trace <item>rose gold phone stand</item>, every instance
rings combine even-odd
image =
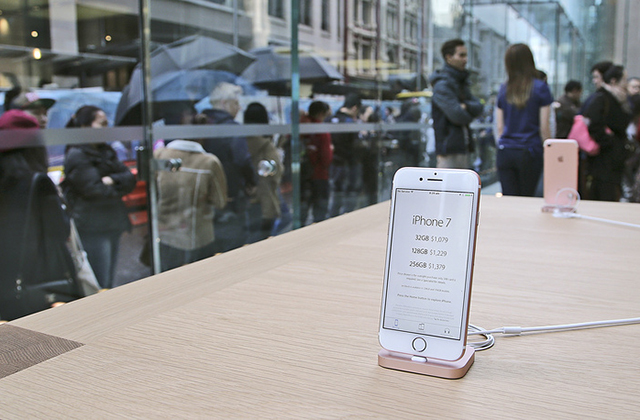
[[[576,213],[577,211],[575,207],[573,206],[563,206],[547,204],[544,204],[542,208],[541,207],[542,212],[551,213],[559,212],[562,213]]]
[[[425,361],[417,360],[409,355],[390,352],[384,349],[381,350],[378,355],[378,364],[383,367],[391,369],[404,371],[443,378],[450,379],[458,379],[463,377],[467,372],[473,363],[475,350],[473,347],[467,345],[461,358],[455,361],[445,361],[437,359],[426,360],[426,358],[421,358]]]

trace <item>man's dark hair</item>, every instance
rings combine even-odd
[[[269,118],[268,113],[265,106],[258,102],[254,102],[249,104],[244,112],[243,120],[245,124],[269,124]]]
[[[352,108],[355,106],[360,107],[361,105],[361,99],[359,95],[354,93],[349,93],[345,98],[345,100],[343,106],[345,108]]]
[[[316,117],[320,116],[324,114],[328,111],[330,107],[329,106],[326,102],[322,101],[315,101],[310,104],[310,105],[308,109],[308,114],[312,117]]]
[[[590,71],[592,73],[595,71],[597,71],[602,75],[604,76],[608,69],[614,65],[611,61],[602,61],[593,65]]]
[[[102,111],[102,109],[95,106],[90,105],[86,105],[79,108],[66,124],[65,128],[70,128],[91,127],[91,125],[96,118],[98,112]]]
[[[604,82],[608,84],[614,79],[619,82],[622,78],[624,74],[624,67],[620,65],[613,65],[604,73],[603,78]]]
[[[445,60],[446,62],[446,56],[450,55],[454,55],[457,47],[460,46],[464,46],[465,44],[463,40],[459,39],[452,39],[447,41],[442,45],[441,50],[442,56]]]
[[[536,69],[537,75],[537,79],[547,82],[548,78],[548,77],[547,73],[542,70],[538,69]]]
[[[582,90],[582,85],[579,81],[573,80],[569,80],[566,84],[564,88],[564,93],[569,93],[578,90]]]

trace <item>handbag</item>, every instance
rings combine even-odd
[[[19,266],[19,272],[15,281],[14,299],[11,301],[14,307],[6,309],[13,319],[46,309],[51,308],[54,302],[68,302],[83,296],[76,280],[76,273],[73,261],[66,245],[66,241],[50,234],[53,223],[67,224],[67,220],[61,202],[53,184],[45,173],[35,173],[32,178],[29,190],[26,212],[26,219],[21,247]],[[53,192],[50,197],[54,200],[55,206],[44,206],[40,203],[36,203],[38,191],[45,191],[48,187]],[[45,224],[43,217],[48,219]],[[50,182],[50,186],[44,184]]]
[[[88,296],[96,293],[101,289],[93,270],[88,259],[86,251],[84,249],[73,218],[70,218],[70,236],[68,242],[68,248],[74,263],[76,272],[76,280],[79,284],[83,296]]]
[[[593,156],[598,155],[600,151],[600,146],[589,134],[588,127],[582,115],[576,115],[571,129],[567,137],[568,139],[572,139],[577,141],[580,149],[586,152],[588,155]]]

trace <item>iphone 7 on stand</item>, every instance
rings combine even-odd
[[[480,181],[478,174],[469,170],[416,168],[401,168],[394,176],[393,184],[379,335],[380,345],[388,351],[455,362],[462,357],[466,343],[476,237],[479,211]]]

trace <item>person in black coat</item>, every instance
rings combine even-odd
[[[590,182],[589,193],[589,199],[605,201],[619,201],[621,196],[621,184],[624,171],[624,165],[627,157],[626,144],[627,135],[626,130],[631,120],[630,109],[628,105],[626,90],[626,72],[622,66],[614,65],[604,74],[604,83],[593,96],[583,116],[589,119],[589,134],[600,146],[600,151],[598,155],[589,157],[588,166],[588,177]]]
[[[136,178],[118,158],[114,149],[106,143],[72,145],[66,150],[64,165],[65,179],[62,185],[80,236],[89,260],[100,286],[104,288],[112,288],[120,237],[124,231],[130,230],[131,226],[122,197],[134,190]],[[88,127],[99,128],[107,125],[106,115],[101,109],[91,106],[86,106],[79,109],[69,122],[66,127]]]
[[[358,195],[362,187],[362,171],[361,152],[358,142],[358,132],[336,132],[331,135],[334,148],[333,157],[330,170],[332,194],[329,212],[330,217],[335,217],[341,214],[353,211],[356,207]],[[357,121],[359,110],[362,104],[360,96],[354,93],[350,93],[346,97],[341,107],[329,121],[333,123],[353,123]]]
[[[55,185],[46,175],[47,169],[47,155],[45,147],[9,147],[3,133],[0,137],[0,320],[11,320],[47,307],[37,308],[29,303],[27,298],[18,299],[17,282],[20,278],[23,288],[42,281],[46,276],[59,274],[43,272],[43,270],[69,269],[72,262],[63,260],[64,254],[50,256],[47,260],[48,264],[44,263],[44,252],[52,250],[44,247],[52,244],[64,249],[64,244],[70,233],[69,219],[63,211]],[[35,132],[39,126],[38,119],[21,110],[11,110],[4,113],[0,119],[0,130],[11,129],[31,129]],[[34,181],[36,173],[41,175],[39,183]],[[29,207],[29,195],[33,196],[33,201]]]

